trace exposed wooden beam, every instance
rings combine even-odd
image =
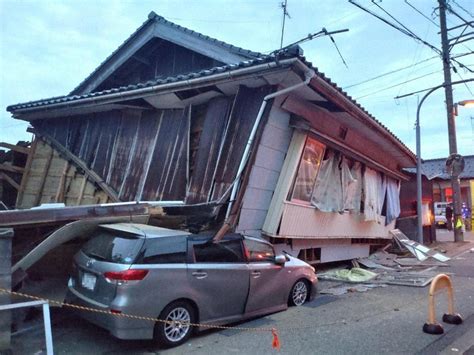
[[[25,186],[28,180],[28,178],[32,162],[35,152],[38,140],[37,138],[34,138],[30,148],[25,167],[25,170],[23,174],[19,190],[18,191],[16,202],[16,207],[19,207],[22,202]]]
[[[79,195],[78,195],[76,204],[79,205],[80,205],[83,197],[87,181],[87,175],[84,175],[79,192]]]
[[[22,174],[23,173],[25,169],[21,167],[15,166],[11,164],[7,163],[1,163],[0,166],[0,170],[14,173],[18,173]]]
[[[37,191],[37,196],[36,194],[34,206],[38,206],[40,204],[46,180],[49,170],[54,153],[54,151],[52,147],[51,149],[51,153],[49,154],[40,179],[39,188]]]
[[[67,176],[67,172],[69,168],[69,161],[66,160],[61,176],[58,188],[56,194],[55,198],[55,202],[64,202],[64,198],[65,186]]]
[[[16,181],[6,174],[2,172],[0,172],[0,179],[2,179],[6,181],[13,187],[17,190],[19,190],[20,186]]]
[[[110,197],[113,202],[120,202],[118,195],[99,175],[88,167],[85,162],[76,156],[55,139],[48,135],[43,133],[39,133],[35,131],[36,134],[51,145],[55,149],[64,157],[68,160],[72,161],[77,167],[84,171],[86,175],[104,191]]]
[[[5,142],[0,142],[0,147],[2,147],[18,152],[25,154],[29,154],[30,150],[30,148],[17,145],[10,144]]]
[[[135,55],[132,56],[133,59],[141,63],[150,67],[151,67],[151,62],[147,59],[143,57],[139,56],[135,54]]]

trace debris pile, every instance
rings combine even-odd
[[[430,284],[433,279],[438,273],[437,268],[448,266],[446,263],[450,258],[421,244],[408,239],[403,233],[396,229],[391,232],[398,247],[403,250],[407,251],[413,256],[407,256],[406,253],[400,255],[387,252],[385,248],[369,256],[368,258],[353,260],[351,269],[333,269],[319,274],[318,276],[321,280],[338,281],[339,283],[323,290],[319,293],[326,294],[340,295],[349,292],[364,292],[371,288],[380,287],[384,287],[387,285],[398,285],[420,287],[424,287]],[[366,269],[359,267],[364,266]]]

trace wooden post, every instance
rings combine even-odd
[[[82,200],[86,185],[87,181],[87,175],[84,175],[79,192],[79,193],[76,204],[79,205],[80,205]]]
[[[0,264],[0,287],[9,290],[11,289],[11,267],[12,245],[12,239],[14,232],[12,228],[0,228],[0,255],[2,255],[2,261]],[[11,311],[0,311],[0,353],[6,353],[10,350],[11,330]],[[10,295],[3,293],[0,296],[0,304],[7,304],[11,303]]]
[[[41,176],[40,182],[34,205],[37,206],[40,204],[45,183],[49,170],[54,153],[54,149],[50,146],[51,152],[47,159],[43,172]]]
[[[65,163],[60,180],[60,181],[58,185],[58,189],[55,198],[55,202],[64,202],[65,183],[66,183],[67,172],[69,168],[69,163],[66,159]]]
[[[17,190],[19,190],[20,186],[16,181],[6,174],[2,172],[0,172],[0,179],[4,179],[6,181],[13,187]]]
[[[26,164],[25,166],[17,196],[16,203],[16,208],[20,207],[23,199],[23,197],[25,186],[27,182],[30,171],[33,158],[36,148],[38,140],[37,138],[34,138],[29,151]]]

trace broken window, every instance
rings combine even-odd
[[[320,167],[320,164],[324,154],[325,146],[314,139],[310,137],[308,137],[305,144],[299,165],[291,197],[291,201],[303,201],[309,203],[313,189],[314,184]]]

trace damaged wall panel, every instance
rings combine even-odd
[[[242,156],[255,120],[264,97],[270,92],[271,87],[267,86],[255,89],[251,89],[244,86],[240,86],[233,106],[231,115],[227,129],[222,151],[216,170],[215,186],[212,199],[216,200],[223,196],[223,195],[235,179]]]
[[[37,138],[35,144],[36,148],[33,153],[31,165],[26,173],[24,188],[22,194],[17,202],[17,208],[30,208],[38,205],[44,203],[64,202],[68,205],[104,203],[108,201],[107,195],[102,191],[82,173],[65,159],[47,143],[42,140]]]
[[[195,120],[193,118],[193,132],[199,130],[200,134],[198,146],[193,162],[193,167],[187,195],[186,202],[190,204],[195,203],[200,203],[208,201],[216,169],[216,165],[222,145],[222,139],[223,139],[231,104],[230,98],[217,98],[210,102],[204,114],[204,121],[200,127],[194,127]]]
[[[220,198],[234,181],[245,148],[264,96],[270,92],[270,87],[253,89],[241,86],[236,96],[215,98],[204,104],[193,108],[160,110],[156,109],[125,109],[81,115],[33,121],[34,130],[41,139],[33,156],[22,198],[17,207],[26,208],[49,202],[64,202],[69,205],[102,203],[106,201],[163,200],[185,201],[189,204],[201,203]]]

